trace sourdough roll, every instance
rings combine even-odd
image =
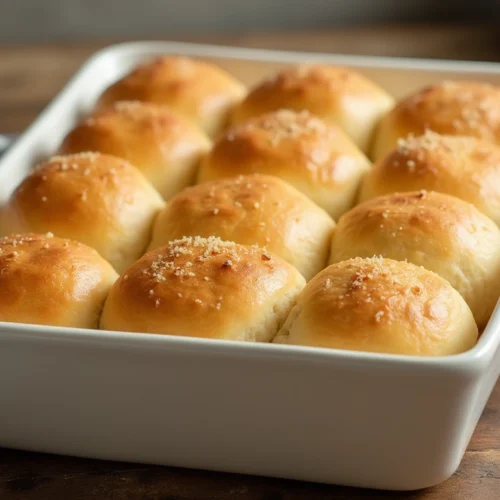
[[[424,135],[405,139],[399,139],[397,147],[377,162],[363,180],[360,198],[364,200],[388,193],[410,191],[421,189],[436,191],[452,195],[469,202],[500,225],[500,147],[487,141],[473,137],[441,135],[428,130]]]
[[[474,81],[446,81],[424,88],[401,101],[382,119],[377,129],[372,152],[372,158],[379,159],[395,147],[399,138],[406,138],[409,134],[420,135],[429,130],[446,135],[461,135],[477,137],[500,145],[500,86]]]
[[[36,167],[13,193],[2,212],[3,226],[7,233],[18,232],[52,232],[58,236],[77,240],[94,248],[120,272],[130,265],[143,254],[150,240],[153,219],[164,204],[160,196],[138,170],[126,161],[113,156],[96,153],[82,153],[73,155],[54,157]]]
[[[147,253],[121,276],[108,295],[101,319],[101,329],[256,342],[268,342],[274,337],[306,281],[295,268],[278,257],[261,249],[223,241],[218,238],[186,237],[180,240],[170,242],[165,246]]]
[[[373,199],[357,206],[340,218],[332,239],[330,262],[335,263],[357,256],[364,257],[379,255],[397,260],[406,260],[435,272],[447,280],[462,295],[472,311],[480,329],[486,325],[500,295],[500,230],[496,224],[470,204],[454,197],[440,193],[420,191],[387,195]]]
[[[198,183],[219,178],[258,173],[279,177],[291,184],[325,210],[335,219],[354,204],[362,177],[370,168],[370,162],[351,140],[336,126],[327,124],[307,111],[298,112],[287,110],[280,110],[256,118],[229,130],[216,141],[212,150],[203,160],[199,170]]]
[[[81,328],[97,328],[104,301],[110,288],[118,276],[112,266],[99,255],[94,249],[75,241],[55,237],[50,233],[44,235],[31,233],[6,236],[0,239],[0,321]]]
[[[173,56],[163,56],[141,64],[128,74],[109,87],[102,95],[99,100],[98,105],[108,105],[117,101],[128,100],[135,100],[167,105],[171,108],[193,121],[199,126],[210,136],[216,135],[227,123],[230,110],[246,95],[246,89],[244,85],[219,67],[209,63],[185,57]]]
[[[334,223],[327,213],[290,185],[275,177],[255,174],[213,181],[185,189],[172,198],[160,213],[155,221],[150,249],[155,249],[183,236],[217,236],[223,239],[246,245],[256,245],[263,247],[279,256],[297,268],[307,280],[326,266]]]
[[[235,109],[232,115],[232,123],[241,123],[253,117],[279,109],[307,110],[328,122],[339,126],[365,153],[369,149],[374,131],[378,122],[394,105],[394,99],[380,87],[356,71],[348,68],[314,64],[301,64],[284,69],[254,87],[243,101]]]
[[[417,356],[442,356],[462,353],[473,347],[477,341],[478,330],[469,307],[457,291],[445,280],[434,273],[410,263],[374,257],[350,259],[328,267],[317,275],[307,284],[274,342],[280,343],[359,351]]]
[[[129,161],[140,170],[159,192],[166,199],[194,181],[199,161],[210,147],[210,142],[204,134],[182,117],[174,113],[166,106],[137,102],[118,102],[113,105],[96,111],[84,119],[71,130],[62,143],[59,153],[64,155],[88,151],[95,151],[117,156]]]

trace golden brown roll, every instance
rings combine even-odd
[[[381,353],[421,356],[442,356],[462,353],[473,347],[477,341],[478,330],[469,307],[457,291],[444,279],[432,272],[409,263],[374,257],[369,259],[357,258],[332,265],[323,270],[308,283],[275,340],[279,343]]]
[[[332,239],[330,263],[336,263],[356,256],[367,257],[378,255],[397,260],[406,260],[435,272],[447,280],[462,295],[472,311],[479,327],[484,328],[500,295],[500,229],[487,217],[470,204],[454,197],[440,193],[420,191],[407,193],[397,193],[376,198],[357,206],[340,218]]]
[[[264,342],[270,341],[277,332],[305,283],[304,279],[295,268],[278,257],[261,249],[223,241],[218,238],[187,237],[173,242],[162,248],[149,252],[127,270],[113,286],[106,301],[101,320],[100,329],[163,334],[219,339]]]
[[[196,170],[200,160],[210,147],[210,141],[192,124],[165,106],[136,102],[118,102],[111,106],[96,111],[84,119],[71,130],[62,143],[59,153],[63,155],[89,151],[95,151],[117,156],[127,160],[140,170],[159,192],[166,199],[176,192],[193,183],[196,175]]]
[[[107,293],[118,276],[110,264],[106,261],[93,249],[81,243],[55,237],[50,233],[44,235],[31,233],[14,235],[0,238],[0,321],[83,328],[96,328]]]
[[[284,69],[256,86],[232,113],[232,124],[241,123],[253,117],[279,109],[307,110],[328,122],[339,126],[364,152],[368,151],[377,122],[394,106],[394,99],[380,87],[356,71],[347,68],[322,65],[311,65],[303,64]]]
[[[280,110],[256,118],[229,130],[216,141],[212,150],[203,160],[199,170],[198,183],[214,179],[256,173],[266,174],[279,177],[291,184],[325,210],[335,219],[354,204],[362,177],[371,168],[368,159],[340,129],[332,125],[328,125],[307,111],[299,112],[287,110]]]
[[[158,216],[153,227],[153,236],[150,249],[155,249],[184,236],[217,236],[223,239],[246,245],[257,245],[271,251],[297,268],[307,280],[325,267],[328,257],[331,235],[334,223],[327,213],[290,185],[276,177],[254,174],[209,182],[185,189],[172,198]]]
[[[163,56],[139,65],[130,73],[112,85],[104,92],[99,101],[98,105],[108,105],[117,101],[130,100],[135,100],[167,105],[196,123],[210,136],[216,135],[227,123],[229,113],[233,106],[241,100],[247,92],[243,84],[217,66],[198,60],[185,57],[173,56]]]
[[[36,167],[14,192],[2,211],[3,227],[6,233],[23,232],[52,232],[58,236],[77,240],[94,248],[120,272],[130,265],[143,254],[150,240],[153,219],[164,204],[160,196],[138,170],[129,163],[116,157],[94,153],[82,153],[73,155],[54,157]]]
[[[500,147],[490,142],[472,137],[460,136],[447,136],[428,131],[422,136],[400,139],[396,148],[377,162],[363,180],[360,197],[365,200],[384,194],[422,189],[436,191],[452,195],[469,202],[500,225]]]
[[[500,145],[500,87],[485,83],[473,81],[445,81],[438,84],[428,86],[398,103],[391,112],[382,119],[377,129],[371,156],[377,160],[395,147],[399,138],[406,138],[409,134],[420,135],[429,130],[446,135],[462,135],[478,137]]]

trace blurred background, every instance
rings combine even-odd
[[[116,42],[142,39],[181,40],[250,47],[334,53],[490,61],[500,61],[500,0],[478,0],[463,2],[456,0],[143,0],[0,0],[0,132],[17,132],[29,124],[83,62],[96,50]]]
[[[498,0],[479,0],[464,2],[457,0],[226,0],[12,0],[0,0],[1,9],[0,22],[0,40],[7,41],[69,40],[114,37],[169,37],[183,35],[237,34],[243,31],[326,29],[338,27],[395,23],[486,21],[498,12]]]

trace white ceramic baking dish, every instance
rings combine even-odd
[[[117,460],[145,462],[386,489],[418,489],[444,481],[456,470],[500,371],[500,306],[475,347],[467,353],[443,358],[420,358],[298,347],[59,328],[0,323],[0,446]],[[500,83],[500,64],[432,61],[278,52],[161,42],[117,45],[96,54],[0,161],[0,203],[4,202],[33,164],[52,153],[78,116],[90,108],[101,91],[142,59],[158,53],[188,54],[212,60],[250,84],[284,64],[307,60],[346,65],[359,69],[398,97],[428,83],[445,79],[479,79]]]

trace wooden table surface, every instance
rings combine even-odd
[[[495,388],[458,471],[445,483],[430,489],[410,493],[383,492],[256,477],[154,466],[108,462],[0,449],[0,496],[1,500],[22,499],[134,499],[139,498],[171,500],[232,499],[239,500],[358,499],[479,500],[500,500],[500,382]],[[212,38],[191,38],[187,40],[253,47],[310,51],[494,61],[500,61],[500,32],[494,24],[487,26],[407,26],[347,29],[331,32],[243,35]],[[92,52],[117,40],[106,40],[101,42],[0,46],[0,132],[17,132],[27,126],[64,84],[71,75]],[[150,39],[166,38],[162,35]]]

